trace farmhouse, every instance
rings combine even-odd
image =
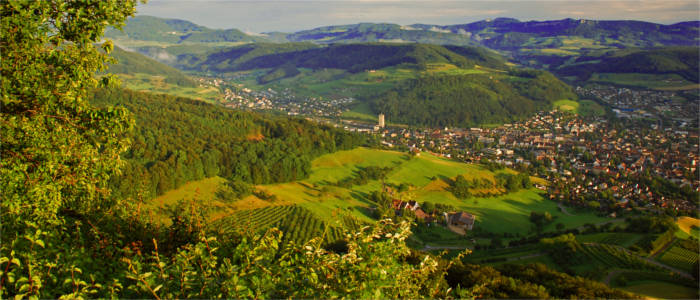
[[[467,230],[472,230],[474,224],[475,218],[472,214],[465,212],[451,212],[449,213],[444,213],[446,224],[449,229],[456,233],[461,235],[465,235]]]

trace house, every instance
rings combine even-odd
[[[473,215],[466,212],[460,212],[456,213],[452,212],[453,213],[445,213],[446,222],[448,226],[454,226],[459,228],[463,230],[472,230],[475,219]]]
[[[431,216],[426,213],[420,208],[419,208],[414,211],[416,218],[417,218],[426,222],[427,223],[433,222]]]

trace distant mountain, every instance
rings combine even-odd
[[[666,48],[646,50],[638,49],[632,49],[608,52],[600,56],[590,55],[579,57],[574,64],[553,71],[562,76],[576,76],[578,80],[585,81],[594,73],[633,73],[656,74],[676,74],[692,82],[699,82],[698,70],[700,70],[699,59],[700,48],[694,47],[668,47]]]
[[[109,66],[108,72],[118,74],[129,74],[140,73],[165,77],[165,82],[175,84],[182,86],[196,86],[196,82],[185,75],[179,70],[138,53],[126,51],[116,46],[110,55],[117,60],[117,63]]]
[[[264,42],[310,42],[321,44],[371,42],[397,42],[468,46],[481,45],[494,49],[512,51],[521,49],[556,48],[563,47],[567,40],[576,37],[590,41],[590,47],[608,46],[620,48],[631,47],[676,46],[694,46],[700,44],[700,21],[683,22],[670,25],[631,20],[605,21],[578,19],[567,19],[547,21],[530,21],[524,22],[510,18],[499,18],[470,23],[444,26],[440,25],[418,24],[405,26],[385,23],[364,23],[322,27],[290,33],[273,32],[259,35],[250,35],[236,29],[211,29],[183,20],[157,18],[149,16],[137,16],[129,20],[123,31],[108,29],[105,36],[109,38],[126,38],[138,40],[169,43]],[[566,45],[574,48],[578,45]]]
[[[504,59],[498,55],[487,50],[471,47],[443,46],[423,44],[365,43],[355,44],[337,44],[326,46],[321,46],[309,43],[298,43],[270,44],[258,43],[228,48],[202,55],[179,56],[180,67],[203,71],[230,72],[255,69],[288,67],[300,68],[321,69],[325,68],[342,69],[353,73],[371,69],[378,69],[401,64],[423,69],[429,63],[448,63],[464,68],[472,67],[476,65],[495,67],[503,66]]]
[[[685,22],[669,25],[638,21],[605,21],[568,19],[549,21],[532,21],[524,22],[510,18],[499,18],[492,20],[485,20],[471,23],[445,26],[425,24],[402,26],[394,24],[379,24],[365,23],[349,25],[320,27],[315,29],[296,32],[287,36],[290,41],[309,41],[317,43],[347,43],[396,40],[396,41],[451,45],[481,45],[500,50],[517,50],[523,48],[556,48],[563,45],[559,43],[543,43],[543,39],[555,37],[578,37],[594,40],[599,45],[622,47],[644,47],[678,45],[697,45],[700,40],[699,35],[700,22]]]
[[[699,22],[686,22],[669,25],[665,25],[640,21],[603,21],[578,19],[568,19],[549,21],[534,21],[522,22],[515,19],[505,18],[493,19],[466,24],[445,26],[438,27],[453,32],[466,33],[483,45],[494,49],[513,50],[525,47],[537,47],[537,39],[541,38],[565,36],[570,37],[580,37],[597,41],[601,45],[607,45],[643,47],[678,45],[697,45],[700,40]]]
[[[244,43],[268,41],[264,37],[258,36],[252,36],[235,29],[212,29],[192,23],[188,21],[173,19],[166,19],[149,16],[137,16],[129,19],[122,31],[110,27],[105,33],[105,38],[122,39],[127,39],[175,44],[184,43],[209,43],[232,42],[246,42]]]
[[[416,28],[409,26],[402,26],[394,24],[387,24],[361,23],[359,24],[322,27],[310,30],[301,31],[287,35],[288,41],[306,41],[325,44],[340,43],[379,42],[403,42],[448,45],[474,46],[479,44],[470,39],[468,35],[457,34],[444,29],[433,26],[422,28]]]

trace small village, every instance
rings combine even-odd
[[[611,107],[618,117],[623,118],[638,118],[661,119],[673,122],[674,125],[680,127],[689,127],[692,123],[697,122],[698,101],[688,101],[681,96],[680,92],[668,91],[662,91],[647,89],[635,89],[605,85],[596,84],[584,87],[578,85],[575,89],[576,93],[583,99],[597,99]]]
[[[288,89],[280,91],[269,88],[262,90],[254,90],[229,83],[225,79],[201,77],[197,80],[201,86],[210,86],[218,88],[223,93],[223,97],[219,101],[226,107],[234,109],[253,110],[273,110],[280,111],[291,116],[310,116],[328,118],[338,118],[356,100],[350,97],[333,99],[324,99],[320,97],[305,97],[297,96]]]

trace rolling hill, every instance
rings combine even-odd
[[[484,124],[508,122],[531,115],[540,110],[550,108],[555,101],[562,99],[571,99],[576,97],[571,88],[549,73],[542,71],[512,71],[507,74],[478,74],[431,76],[408,81],[404,84],[370,100],[371,106],[375,113],[384,113],[390,121],[403,124],[420,125],[435,127],[467,127]]]
[[[292,66],[296,68],[325,69],[340,69],[355,73],[362,71],[401,65],[409,65],[421,69],[425,69],[428,63],[448,63],[463,68],[473,67],[478,64],[493,67],[503,67],[504,59],[495,54],[483,49],[457,47],[453,46],[448,48],[436,45],[415,44],[375,43],[343,44],[337,44],[326,46],[320,46],[309,43],[294,43],[276,44],[258,43],[229,48],[200,55],[184,55],[180,57],[179,67],[201,71],[230,72],[268,68],[277,68],[285,66]]]
[[[454,33],[434,26],[425,29],[386,23],[377,24],[373,23],[361,23],[359,24],[321,27],[309,30],[300,31],[287,35],[288,41],[307,41],[324,44],[343,43],[374,42],[391,42],[418,43],[448,45],[474,46],[479,44],[466,35]]]
[[[248,35],[237,29],[212,29],[192,23],[188,21],[175,19],[166,19],[149,16],[138,16],[130,18],[122,30],[111,28],[105,31],[105,37],[120,40],[146,41],[170,44],[195,43],[248,42],[254,42],[267,41],[262,37]]]
[[[524,22],[510,18],[497,18],[492,20],[486,20],[465,24],[449,25],[445,26],[424,24],[407,25],[362,23],[358,24],[322,27],[290,34],[286,37],[291,41],[311,41],[317,43],[348,43],[382,41],[398,41],[450,45],[480,45],[499,50],[518,50],[524,48],[556,48],[564,45],[559,41],[544,43],[547,38],[565,38],[578,37],[595,40],[600,45],[619,47],[646,47],[667,45],[697,45],[698,41],[699,26],[698,22],[685,22],[669,25],[638,21],[604,21],[577,19],[569,19],[546,21],[530,21]]]
[[[109,72],[116,74],[130,74],[132,75],[138,73],[157,76],[161,76],[165,78],[165,82],[187,87],[194,87],[197,85],[195,81],[190,78],[179,70],[170,66],[164,64],[158,61],[147,57],[138,53],[127,51],[115,46],[114,49],[110,56],[116,59],[117,63],[109,65]]]
[[[668,47],[664,48],[646,50],[640,49],[631,49],[607,52],[599,56],[591,55],[587,55],[580,57],[572,64],[555,70],[556,73],[565,76],[573,76],[582,81],[589,80],[594,73],[632,73],[655,74],[675,74],[691,82],[698,83],[698,70],[700,66],[698,56],[700,49],[696,47]]]

